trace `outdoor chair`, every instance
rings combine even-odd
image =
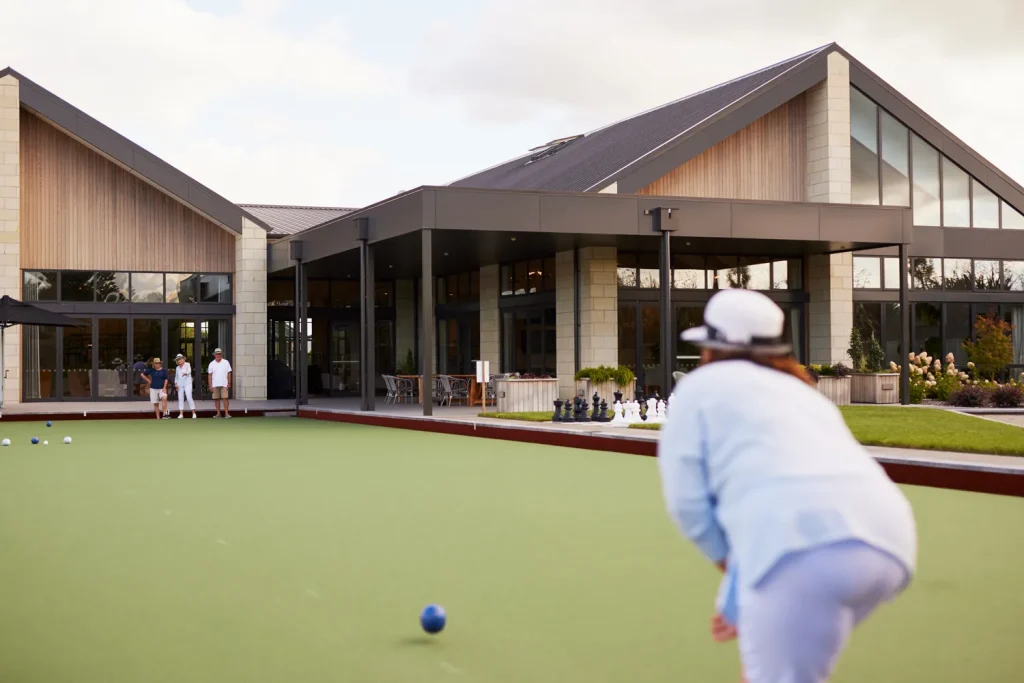
[[[385,400],[385,404],[397,402],[397,389],[396,378],[386,374],[381,374],[384,381],[386,390]]]
[[[469,398],[470,385],[468,380],[447,375],[441,375],[442,383],[446,383],[446,389],[448,393],[448,402],[450,406],[452,400],[464,401],[468,406]]]
[[[416,383],[413,379],[391,376],[390,378],[394,385],[395,389],[395,402],[411,402],[415,401]]]

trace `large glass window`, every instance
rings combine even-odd
[[[861,257],[855,256],[853,259],[853,285],[855,289],[880,289],[882,286],[881,271],[881,259],[878,257]]]
[[[618,313],[618,352],[619,364],[627,367],[637,375],[637,334],[636,305],[632,303],[620,303]]]
[[[134,303],[154,303],[158,304],[165,302],[164,291],[164,277],[163,273],[131,273],[131,301]]]
[[[336,280],[331,282],[331,306],[334,308],[348,308],[359,306],[360,288],[360,283],[356,280]]]
[[[964,341],[969,341],[972,333],[972,322],[970,312],[970,304],[964,303],[947,303],[945,307],[943,359],[948,352],[953,354],[957,366],[964,366],[969,360],[962,345]]]
[[[545,375],[555,375],[555,348],[547,349],[547,345],[552,345],[556,342],[555,308],[529,308],[525,309],[506,310],[503,314],[503,371]]]
[[[884,288],[894,290],[900,288],[900,266],[898,257],[883,257],[884,280],[883,284]]]
[[[1002,227],[1005,229],[1011,229],[1024,230],[1024,215],[1005,202],[1001,202]]]
[[[704,257],[694,255],[678,255],[673,257],[673,275],[672,288],[677,289],[705,289]]]
[[[882,142],[882,203],[886,205],[910,206],[909,153],[908,129],[886,112],[880,111]]]
[[[199,291],[199,276],[194,274],[186,274],[168,273],[166,276],[166,299],[167,303],[173,303],[186,304],[197,303]]]
[[[942,345],[941,330],[941,309],[939,304],[925,303],[917,303],[914,307],[914,342],[915,348],[918,353],[923,351],[934,358],[941,358]]]
[[[221,348],[224,352],[225,357],[230,361],[230,339],[229,335],[230,323],[229,319],[209,319],[200,321],[200,339],[199,360],[200,366],[198,374],[201,378],[199,386],[194,389],[196,396],[207,400],[212,397],[209,388],[209,363],[213,361],[213,351],[217,348]]]
[[[652,253],[643,253],[638,255],[639,277],[639,288],[656,289],[660,287],[660,271],[658,259],[658,254]]]
[[[24,301],[57,301],[59,296],[57,271],[23,271],[23,291],[22,296]]]
[[[912,288],[919,290],[924,290],[941,289],[942,285],[942,280],[941,259],[916,257],[911,260],[911,268]]]
[[[866,340],[873,338],[878,339],[881,344],[882,337],[882,303],[868,302],[855,302],[854,307],[854,316],[853,320],[854,326],[860,333],[861,337]]]
[[[736,274],[737,261],[736,257],[724,256],[709,256],[707,260],[707,284],[709,289],[726,289],[739,287],[739,279]]]
[[[767,290],[771,289],[771,265],[768,260],[759,258],[741,257],[737,271],[739,286],[746,289],[759,290]]]
[[[197,359],[195,345],[195,319],[168,319],[167,324],[167,367],[171,370],[175,369],[174,359],[180,352],[190,364],[195,366]],[[197,376],[193,366],[193,377]]]
[[[524,261],[502,266],[500,270],[500,290],[502,296],[533,294],[545,291],[554,291],[555,283],[555,259],[539,259]],[[469,293],[473,289],[473,281],[467,272],[463,283],[452,283],[458,289],[464,285]],[[476,285],[477,293],[480,287],[477,279]]]
[[[943,280],[945,289],[950,290],[971,291],[973,288],[971,270],[971,259],[944,259],[943,264]]]
[[[99,398],[116,398],[123,399],[128,397],[129,379],[131,375],[127,352],[128,340],[128,320],[124,318],[101,318],[97,320],[98,344],[98,361],[97,394]],[[164,367],[174,368],[172,364]]]
[[[294,306],[294,280],[268,280],[267,287],[267,295],[268,307],[289,306]]]
[[[972,177],[971,181],[972,195],[972,217],[973,227],[995,229],[999,228],[999,199],[987,188]]]
[[[901,347],[901,324],[900,305],[896,303],[884,303],[883,308],[883,328],[882,343],[885,354],[885,361],[901,364],[906,360]]]
[[[33,326],[22,326],[24,391],[23,395],[26,400],[37,399],[56,399],[58,362],[57,353],[57,340],[61,328]]]
[[[933,148],[916,135],[912,135],[914,224],[924,226],[941,226],[939,153]]]
[[[60,281],[61,285],[61,300],[67,302],[90,302],[94,301],[94,273],[89,272],[69,271],[65,271],[61,273]]]
[[[676,307],[676,369],[684,371],[690,371],[698,365],[700,360],[700,351],[694,344],[681,340],[681,335],[685,330],[703,325],[703,305],[681,305]]]
[[[93,279],[97,302],[106,303],[117,303],[130,301],[129,273],[103,271],[95,273]]]
[[[620,252],[617,257],[617,281],[619,287],[628,288],[633,288],[637,287],[637,263],[635,254],[623,253]]]
[[[325,308],[329,306],[330,298],[330,281],[321,279],[308,279],[306,283],[306,289],[307,307],[312,308]],[[203,275],[200,281],[200,302],[217,302],[219,285],[225,284],[216,279],[223,276],[213,276]]]
[[[1002,288],[1000,277],[1000,262],[997,260],[975,260],[974,265],[975,287],[979,290],[998,290]]]
[[[943,225],[947,227],[970,227],[969,175],[944,156],[942,160],[943,216]]]
[[[773,262],[772,267],[772,288],[778,290],[799,290],[802,286],[802,262],[800,258]]]
[[[200,285],[200,301],[204,303],[231,303],[231,291],[230,276],[223,274],[207,274],[201,276]],[[323,305],[327,305],[329,298],[329,288],[324,286],[323,299]]]
[[[88,399],[92,397],[93,323],[92,319],[84,319],[82,326],[62,328],[63,355],[63,394],[65,398],[78,399]]]
[[[1024,291],[1024,261],[1002,261],[1003,271],[1003,281],[1004,289],[1011,291]]]
[[[856,204],[879,204],[878,135],[878,108],[873,102],[856,89],[851,88],[851,201]]]

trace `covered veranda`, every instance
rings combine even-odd
[[[723,254],[786,258],[796,255],[806,272],[809,259],[843,252],[896,246],[901,254],[902,349],[909,348],[906,258],[912,223],[911,212],[906,208],[603,194],[481,190],[445,187],[424,187],[396,196],[270,246],[268,273],[273,278],[289,277],[294,287],[296,403],[309,401],[305,355],[308,280],[351,274],[358,284],[359,396],[362,411],[376,410],[378,381],[375,313],[377,285],[382,278],[431,284],[415,287],[415,363],[418,377],[434,377],[438,369],[437,324],[442,288],[432,283],[468,271],[481,272],[477,303],[479,358],[491,360],[491,372],[512,371],[507,337],[496,302],[507,286],[505,271],[512,272],[511,264],[541,262],[553,267],[551,287],[528,287],[516,303],[546,300],[556,321],[545,333],[558,341],[553,355],[550,341],[542,342],[544,367],[554,368],[561,386],[568,386],[574,372],[593,363],[618,364],[615,322],[610,332],[598,312],[609,303],[616,310],[615,254],[621,250],[646,252],[657,256],[658,287],[651,295],[659,308],[656,380],[646,384],[670,388],[677,363],[677,327],[673,324],[674,266],[680,257]],[[813,286],[805,272],[799,281],[809,313],[801,333],[804,342],[829,321],[814,310],[828,309],[831,290]],[[590,255],[611,252],[611,270],[595,267]],[[909,379],[905,367],[901,377],[901,397],[907,401]],[[424,399],[421,413],[431,416],[435,404]],[[456,346],[465,341],[462,337],[447,342]]]

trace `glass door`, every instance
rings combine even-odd
[[[334,321],[331,328],[331,354],[330,395],[358,394],[361,390],[360,381],[360,330],[357,324],[346,322]]]
[[[640,343],[641,358],[640,373],[638,373],[638,387],[643,389],[645,396],[651,396],[656,392],[663,396],[662,385],[662,371],[660,349],[660,305],[656,303],[652,304],[642,303],[640,307],[641,336]]]
[[[83,319],[84,324],[78,327],[62,328],[63,354],[62,393],[64,400],[87,400],[93,398],[93,333],[94,321],[90,319]]]
[[[132,370],[133,398],[144,400],[149,399],[148,385],[143,378],[143,371],[150,367],[152,359],[161,355],[162,351],[162,321],[158,319],[145,319],[137,318],[132,321],[133,342],[132,355]]]
[[[97,394],[97,398],[124,400],[128,398],[130,373],[128,360],[128,318],[99,318],[96,325],[98,338]]]
[[[294,322],[289,320],[268,320],[268,399],[277,399],[294,398],[295,394],[293,370],[294,362]]]
[[[214,359],[214,349],[222,348],[225,360],[231,361],[230,332],[230,320],[225,318],[217,318],[215,319],[200,319],[199,324],[200,335],[199,350],[199,367],[197,375],[200,379],[199,386],[194,386],[193,390],[194,396],[197,400],[208,400],[212,398],[209,386],[209,365]],[[229,393],[233,395],[233,390]]]
[[[675,370],[685,372],[689,372],[696,368],[700,361],[700,350],[692,344],[681,340],[680,336],[684,330],[703,325],[703,303],[695,305],[681,305],[676,307],[676,349]]]

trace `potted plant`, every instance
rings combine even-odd
[[[898,375],[884,365],[884,351],[874,334],[867,341],[862,338],[858,329],[854,328],[851,333],[848,353],[851,357],[853,373],[850,382],[850,402],[855,403],[878,404],[895,404],[899,402],[899,388]]]
[[[617,391],[628,398],[633,396],[635,385],[635,375],[629,368],[621,365],[616,367],[600,366],[582,369],[575,374],[576,390],[577,394],[589,399],[595,392],[601,397],[607,399],[610,404],[615,400],[614,396]]]
[[[841,363],[833,365],[811,365],[809,371],[817,381],[817,390],[837,405],[847,405],[851,404],[850,395],[850,369]]]

